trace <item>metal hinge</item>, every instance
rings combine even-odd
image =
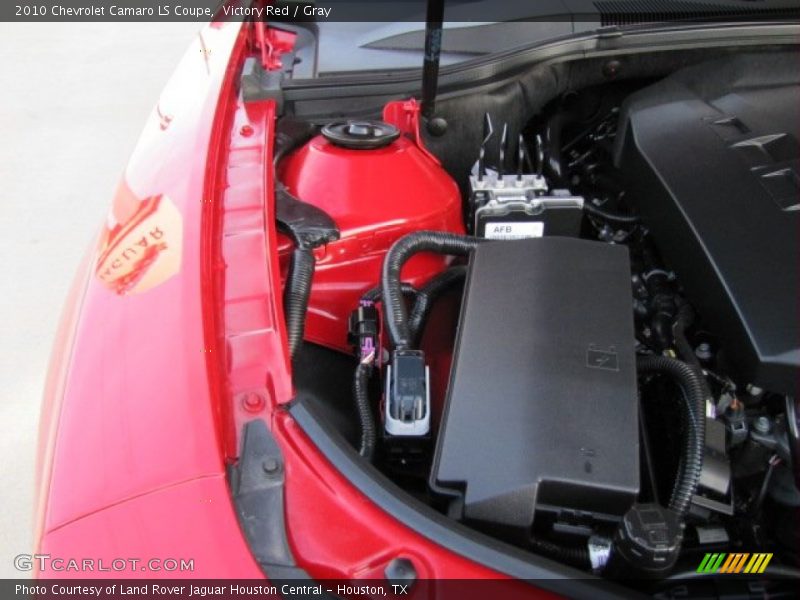
[[[294,46],[298,34],[271,26],[261,21],[252,22],[254,34],[253,41],[258,57],[250,57],[245,60],[241,78],[241,88],[245,102],[268,99],[275,99],[277,115],[283,112],[283,102],[282,83],[285,78],[291,77],[295,57]]]

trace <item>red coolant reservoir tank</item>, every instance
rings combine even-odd
[[[348,318],[363,293],[378,284],[383,258],[393,242],[409,232],[430,229],[464,234],[460,195],[456,184],[435,159],[390,124],[374,121],[341,121],[325,126],[324,131],[281,162],[277,174],[290,193],[301,200],[319,207],[332,217],[340,230],[341,238],[315,251],[317,259],[305,331],[306,340],[346,351]],[[446,259],[432,254],[420,254],[408,262],[403,271],[403,280],[419,286],[446,267]],[[283,236],[278,242],[282,266],[287,265],[293,242]]]

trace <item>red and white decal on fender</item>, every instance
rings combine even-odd
[[[105,227],[101,236],[95,275],[107,287],[119,296],[144,292],[166,281],[180,270],[182,250],[183,225],[181,215],[173,202],[165,195],[155,195],[140,200],[134,197],[123,182],[115,200],[111,218],[112,222]]]

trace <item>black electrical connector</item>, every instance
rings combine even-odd
[[[352,345],[361,363],[372,365],[377,356],[379,328],[379,314],[373,303],[367,301],[363,301],[351,314],[349,320],[348,342]]]
[[[377,430],[373,416],[369,390],[369,383],[378,354],[379,314],[372,300],[362,300],[357,308],[351,313],[349,321],[348,340],[353,347],[359,362],[355,370],[353,385],[353,394],[361,430],[361,439],[358,453],[369,461],[373,459],[377,436]]]
[[[430,415],[428,381],[428,373],[423,352],[418,350],[395,350],[392,355],[387,392],[385,423],[387,434],[397,436],[426,436],[430,430]]]
[[[431,423],[428,373],[423,352],[418,350],[398,349],[393,352],[391,362],[387,369],[386,398],[383,415],[384,427],[383,448],[387,464],[392,468],[400,468],[405,475],[413,474],[423,478],[427,472],[426,464],[430,455],[431,438],[430,427]]]

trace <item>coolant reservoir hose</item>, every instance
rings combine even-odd
[[[411,348],[413,341],[412,331],[409,325],[408,311],[404,301],[400,277],[403,265],[414,255],[420,252],[432,252],[440,254],[465,256],[470,254],[484,239],[436,231],[421,231],[406,235],[395,242],[384,259],[381,281],[387,327],[390,338],[396,349],[401,350]]]
[[[682,517],[686,516],[693,496],[695,495],[703,464],[705,437],[705,414],[706,386],[701,374],[688,364],[682,361],[664,356],[650,355],[640,355],[637,360],[637,370],[641,373],[658,373],[668,375],[677,383],[683,393],[687,430],[688,428],[680,469],[668,507]]]

